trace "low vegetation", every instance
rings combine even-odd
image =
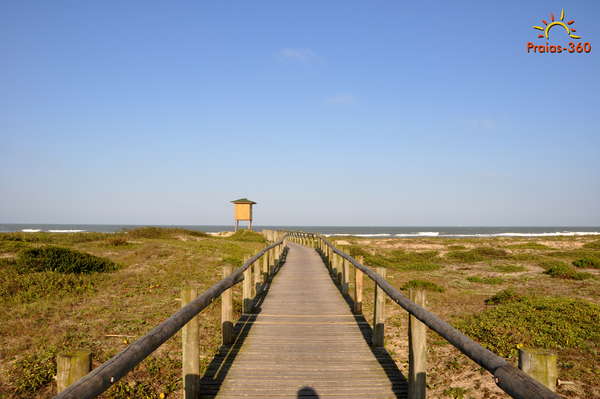
[[[488,284],[493,285],[500,284],[504,282],[504,279],[497,277],[489,277],[473,276],[469,276],[466,280],[475,283]]]
[[[503,249],[491,247],[478,247],[470,250],[449,251],[446,255],[446,258],[454,262],[471,263],[483,261],[491,259],[501,259],[508,258],[509,254]]]
[[[22,273],[41,272],[47,271],[65,273],[85,273],[114,271],[118,268],[117,264],[107,259],[84,253],[67,248],[51,246],[27,249],[20,252],[17,258],[16,265],[17,271]]]
[[[90,349],[93,353],[94,367],[105,361],[179,309],[180,288],[188,282],[197,283],[200,290],[205,290],[222,278],[222,266],[228,263],[238,268],[242,259],[263,247],[262,238],[254,233],[225,238],[207,236],[203,233],[181,229],[140,228],[124,233],[0,233],[0,357],[0,397],[10,399],[49,398],[54,396],[55,357],[58,352],[80,348]],[[181,339],[179,333],[100,397],[125,399],[175,397],[181,396]],[[200,315],[202,370],[206,368],[220,344],[218,305],[212,305]],[[234,304],[237,314],[241,309],[241,285],[234,287]]]
[[[552,249],[546,245],[535,242],[526,242],[528,243],[513,244],[505,246],[505,248],[512,249],[531,249],[535,250]]]
[[[593,347],[600,349],[600,330],[598,326],[600,319],[600,306],[586,301],[560,297],[530,296],[519,296],[511,292],[504,291],[490,298],[486,303],[493,304],[483,312],[464,318],[457,323],[457,327],[490,349],[504,357],[514,357],[517,352],[517,345],[522,345],[543,348],[561,349],[576,348],[589,350]]]
[[[434,292],[444,292],[444,288],[430,281],[422,280],[410,280],[401,287],[402,290],[407,290],[413,288],[423,289],[424,290]]]
[[[589,268],[600,269],[600,257],[596,258],[597,257],[584,257],[586,258],[581,258],[576,260],[572,262],[573,265],[580,268]]]
[[[589,273],[579,272],[571,266],[564,264],[558,264],[547,269],[544,273],[549,275],[552,277],[565,279],[580,280],[588,279],[594,277]]]
[[[518,265],[504,265],[500,264],[502,265],[495,265],[491,267],[491,270],[494,271],[502,273],[512,273],[523,272],[527,270],[524,266]]]
[[[244,229],[240,229],[232,235],[226,238],[226,239],[235,241],[252,242],[262,243],[266,243],[266,239],[262,234]]]
[[[593,249],[600,250],[600,240],[596,240],[585,244],[584,243],[583,248]]]
[[[184,235],[196,237],[209,237],[206,233],[194,230],[185,229],[179,228],[167,228],[159,227],[148,226],[144,227],[141,227],[125,231],[127,237],[135,238],[158,239],[164,239],[173,238],[179,235]]]
[[[506,238],[457,239],[436,238],[394,239],[355,239],[350,250],[351,254],[364,256],[366,266],[387,266],[387,280],[393,285],[405,290],[411,287],[431,287],[437,293],[428,295],[428,309],[442,318],[453,323],[488,348],[516,362],[517,345],[556,349],[559,354],[559,378],[575,384],[559,386],[559,393],[566,398],[600,399],[600,375],[595,371],[600,345],[598,340],[600,320],[598,313],[600,302],[600,270],[594,268],[590,259],[598,258],[600,254],[588,237]],[[428,376],[429,393],[431,397],[500,398],[505,396],[479,368],[437,335],[432,333],[432,346],[428,355],[431,361]],[[405,311],[393,305],[389,310],[389,328],[386,332],[388,348],[402,369],[407,356],[405,326],[407,322]],[[403,261],[418,256],[422,260],[413,264],[436,264],[432,270],[407,270]],[[368,321],[373,309],[367,293],[364,308]],[[423,262],[420,254],[435,254],[435,258]],[[461,381],[455,388],[450,390],[449,384]],[[442,287],[442,293],[429,283]]]

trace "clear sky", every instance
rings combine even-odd
[[[0,2],[0,223],[230,224],[232,217],[231,200],[246,196],[255,201],[255,224],[348,225],[600,225],[600,2],[596,1],[284,1],[18,1]],[[562,7],[583,42],[592,43],[591,54],[527,54],[526,42],[545,43],[533,28],[553,12],[558,18]],[[570,40],[562,30],[552,30],[549,44],[565,44]]]

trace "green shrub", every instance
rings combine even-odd
[[[508,245],[504,248],[513,249],[537,249],[541,250],[545,249],[549,249],[551,248],[547,246],[536,242],[526,242],[528,243],[514,244]]]
[[[511,273],[522,272],[528,270],[524,267],[519,265],[494,265],[493,267],[492,265],[492,270],[503,273]]]
[[[185,229],[179,228],[170,228],[150,226],[146,226],[124,231],[128,237],[135,238],[158,239],[167,239],[172,238],[178,235],[187,235],[197,237],[209,237],[206,233],[194,230]]]
[[[544,259],[537,262],[537,265],[545,269],[546,270],[550,269],[554,267],[562,268],[564,267],[568,267],[568,264],[562,261],[551,259]]]
[[[11,382],[17,394],[30,394],[38,390],[52,381],[53,377],[56,373],[56,366],[55,359],[57,352],[56,348],[51,347],[44,350],[28,354],[14,363],[9,372]]]
[[[472,263],[492,259],[503,259],[509,257],[509,255],[505,250],[496,248],[488,247],[478,247],[470,250],[462,251],[450,251],[445,255],[449,259],[457,262],[468,263]]]
[[[450,245],[446,248],[448,248],[448,250],[464,250],[467,248],[463,245]]]
[[[226,239],[230,240],[248,242],[253,242],[266,243],[266,238],[262,234],[255,232],[243,229],[236,231],[233,235],[226,238]]]
[[[485,302],[486,304],[491,305],[503,304],[511,302],[515,302],[523,300],[524,296],[517,293],[513,290],[509,288],[510,289],[505,289],[498,292],[491,297],[486,299]]]
[[[461,319],[455,326],[476,340],[489,349],[504,357],[510,357],[516,354],[516,344],[542,348],[583,348],[590,344],[600,345],[600,306],[586,301],[568,298],[542,297],[524,297],[520,300],[515,300],[502,303],[490,307],[484,311]]]
[[[117,269],[117,265],[108,259],[103,258],[62,247],[46,246],[48,247],[33,248],[22,251],[17,258],[17,269],[21,272],[31,272],[54,271],[64,273],[80,273],[103,272],[112,271]]]
[[[560,265],[552,266],[543,273],[550,275],[551,277],[558,278],[578,280],[582,280],[587,279],[592,277],[592,275],[588,273],[581,272],[577,272],[574,268],[566,264]]]
[[[573,265],[580,268],[592,268],[599,269],[600,267],[600,259],[598,258],[586,257],[588,258],[584,258],[578,259],[572,262]]]
[[[406,290],[407,290],[411,288],[418,288],[423,289],[427,291],[440,292],[444,292],[444,288],[432,282],[423,280],[410,280],[401,287],[401,289]]]
[[[504,279],[497,277],[487,277],[473,276],[469,276],[471,277],[467,277],[467,280],[471,282],[478,283],[494,285],[503,283]]]
[[[584,248],[600,250],[600,240],[596,240],[585,244],[583,246]]]

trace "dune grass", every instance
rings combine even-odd
[[[91,233],[0,233],[0,248],[4,249],[0,262],[0,333],[3,343],[0,347],[0,397],[9,399],[26,398],[49,398],[54,396],[55,355],[59,352],[76,348],[86,348],[92,351],[95,368],[179,309],[180,288],[194,282],[202,292],[222,278],[222,266],[228,263],[238,267],[242,259],[263,247],[263,242],[206,237],[202,234],[176,229],[158,232],[153,228],[132,233],[101,234]],[[138,398],[179,397],[181,393],[181,338],[179,333],[100,397],[107,398]],[[201,335],[201,367],[205,369],[220,344],[219,310],[217,301],[199,316]],[[78,259],[80,270],[60,270],[45,261],[55,256],[46,252],[58,244]],[[92,270],[103,263],[87,263],[82,260],[99,259],[121,266],[115,271],[80,273],[92,264]],[[241,313],[241,288],[238,284],[234,289],[234,303],[236,314]],[[124,238],[115,243],[110,240]]]

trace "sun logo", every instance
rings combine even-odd
[[[565,18],[565,14],[564,9],[561,9],[560,21],[555,21],[555,17],[553,13],[550,13],[551,22],[549,24],[546,20],[542,20],[545,26],[546,27],[537,26],[533,26],[533,28],[544,32],[544,34],[539,34],[537,38],[544,38],[549,39],[549,32],[551,28],[559,26],[565,29],[567,35],[574,39],[580,39],[581,37],[573,34],[572,32],[576,32],[575,28],[569,27],[576,21],[572,20],[567,22],[563,22]]]

